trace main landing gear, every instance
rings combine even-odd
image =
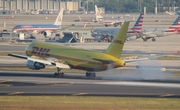
[[[54,73],[54,77],[63,77],[64,75],[64,73],[59,71],[62,69],[58,68],[57,67],[57,72]]]
[[[57,72],[54,73],[54,77],[63,77],[64,75],[64,73],[59,71],[62,69],[58,68],[57,67]],[[96,76],[95,72],[88,72],[90,71],[86,72],[86,77],[91,77],[92,78],[96,77]]]
[[[156,41],[156,40],[153,36],[152,41]]]
[[[86,77],[96,77],[96,76],[95,72],[88,72],[90,71],[86,72]]]

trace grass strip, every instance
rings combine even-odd
[[[174,98],[134,98],[126,97],[128,98],[116,97],[102,97],[84,96],[86,97],[80,96],[0,96],[0,109],[3,110],[61,110],[110,110],[118,110],[122,109],[139,110],[178,110],[180,109],[180,99]]]

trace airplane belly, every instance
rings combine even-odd
[[[71,64],[68,64],[72,67],[70,68],[77,69],[88,71],[101,71],[106,70],[107,66],[106,65],[93,62],[75,62]]]

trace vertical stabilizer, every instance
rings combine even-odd
[[[113,40],[105,52],[106,53],[113,56],[117,58],[120,58],[121,56],[122,50],[125,42],[127,31],[129,26],[129,22],[127,22],[125,21],[122,26],[118,33],[117,34],[114,38]]]
[[[54,25],[61,26],[62,22],[63,15],[63,11],[65,10],[61,9],[58,15],[54,24]]]
[[[95,5],[95,11],[96,17],[96,21],[100,21],[102,18],[103,20],[103,18],[100,13],[97,7],[97,5]]]
[[[144,17],[144,15],[145,14],[141,13],[138,18],[136,22],[132,28],[130,29],[133,30],[140,31],[142,29],[142,25]]]
[[[173,32],[179,30],[180,30],[180,14],[173,23],[165,32]]]

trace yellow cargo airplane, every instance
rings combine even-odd
[[[126,37],[127,29],[128,31],[129,22],[125,22],[116,36],[109,46],[106,51],[102,52],[100,52],[89,50],[82,49],[70,47],[54,44],[42,42],[33,42],[27,46],[26,50],[25,51],[27,56],[25,56],[14,54],[9,54],[9,56],[17,57],[20,58],[27,59],[27,67],[31,69],[36,70],[42,69],[46,67],[46,65],[53,65],[57,67],[57,71],[58,72],[53,75],[63,77],[64,73],[60,72],[60,70],[64,68],[73,69],[86,70],[86,76],[89,77],[94,77],[96,76],[95,72],[107,70],[109,67],[116,68],[125,66],[126,61],[127,62],[131,62],[139,60],[143,60],[145,59],[129,60],[122,60],[120,59],[123,47]]]

